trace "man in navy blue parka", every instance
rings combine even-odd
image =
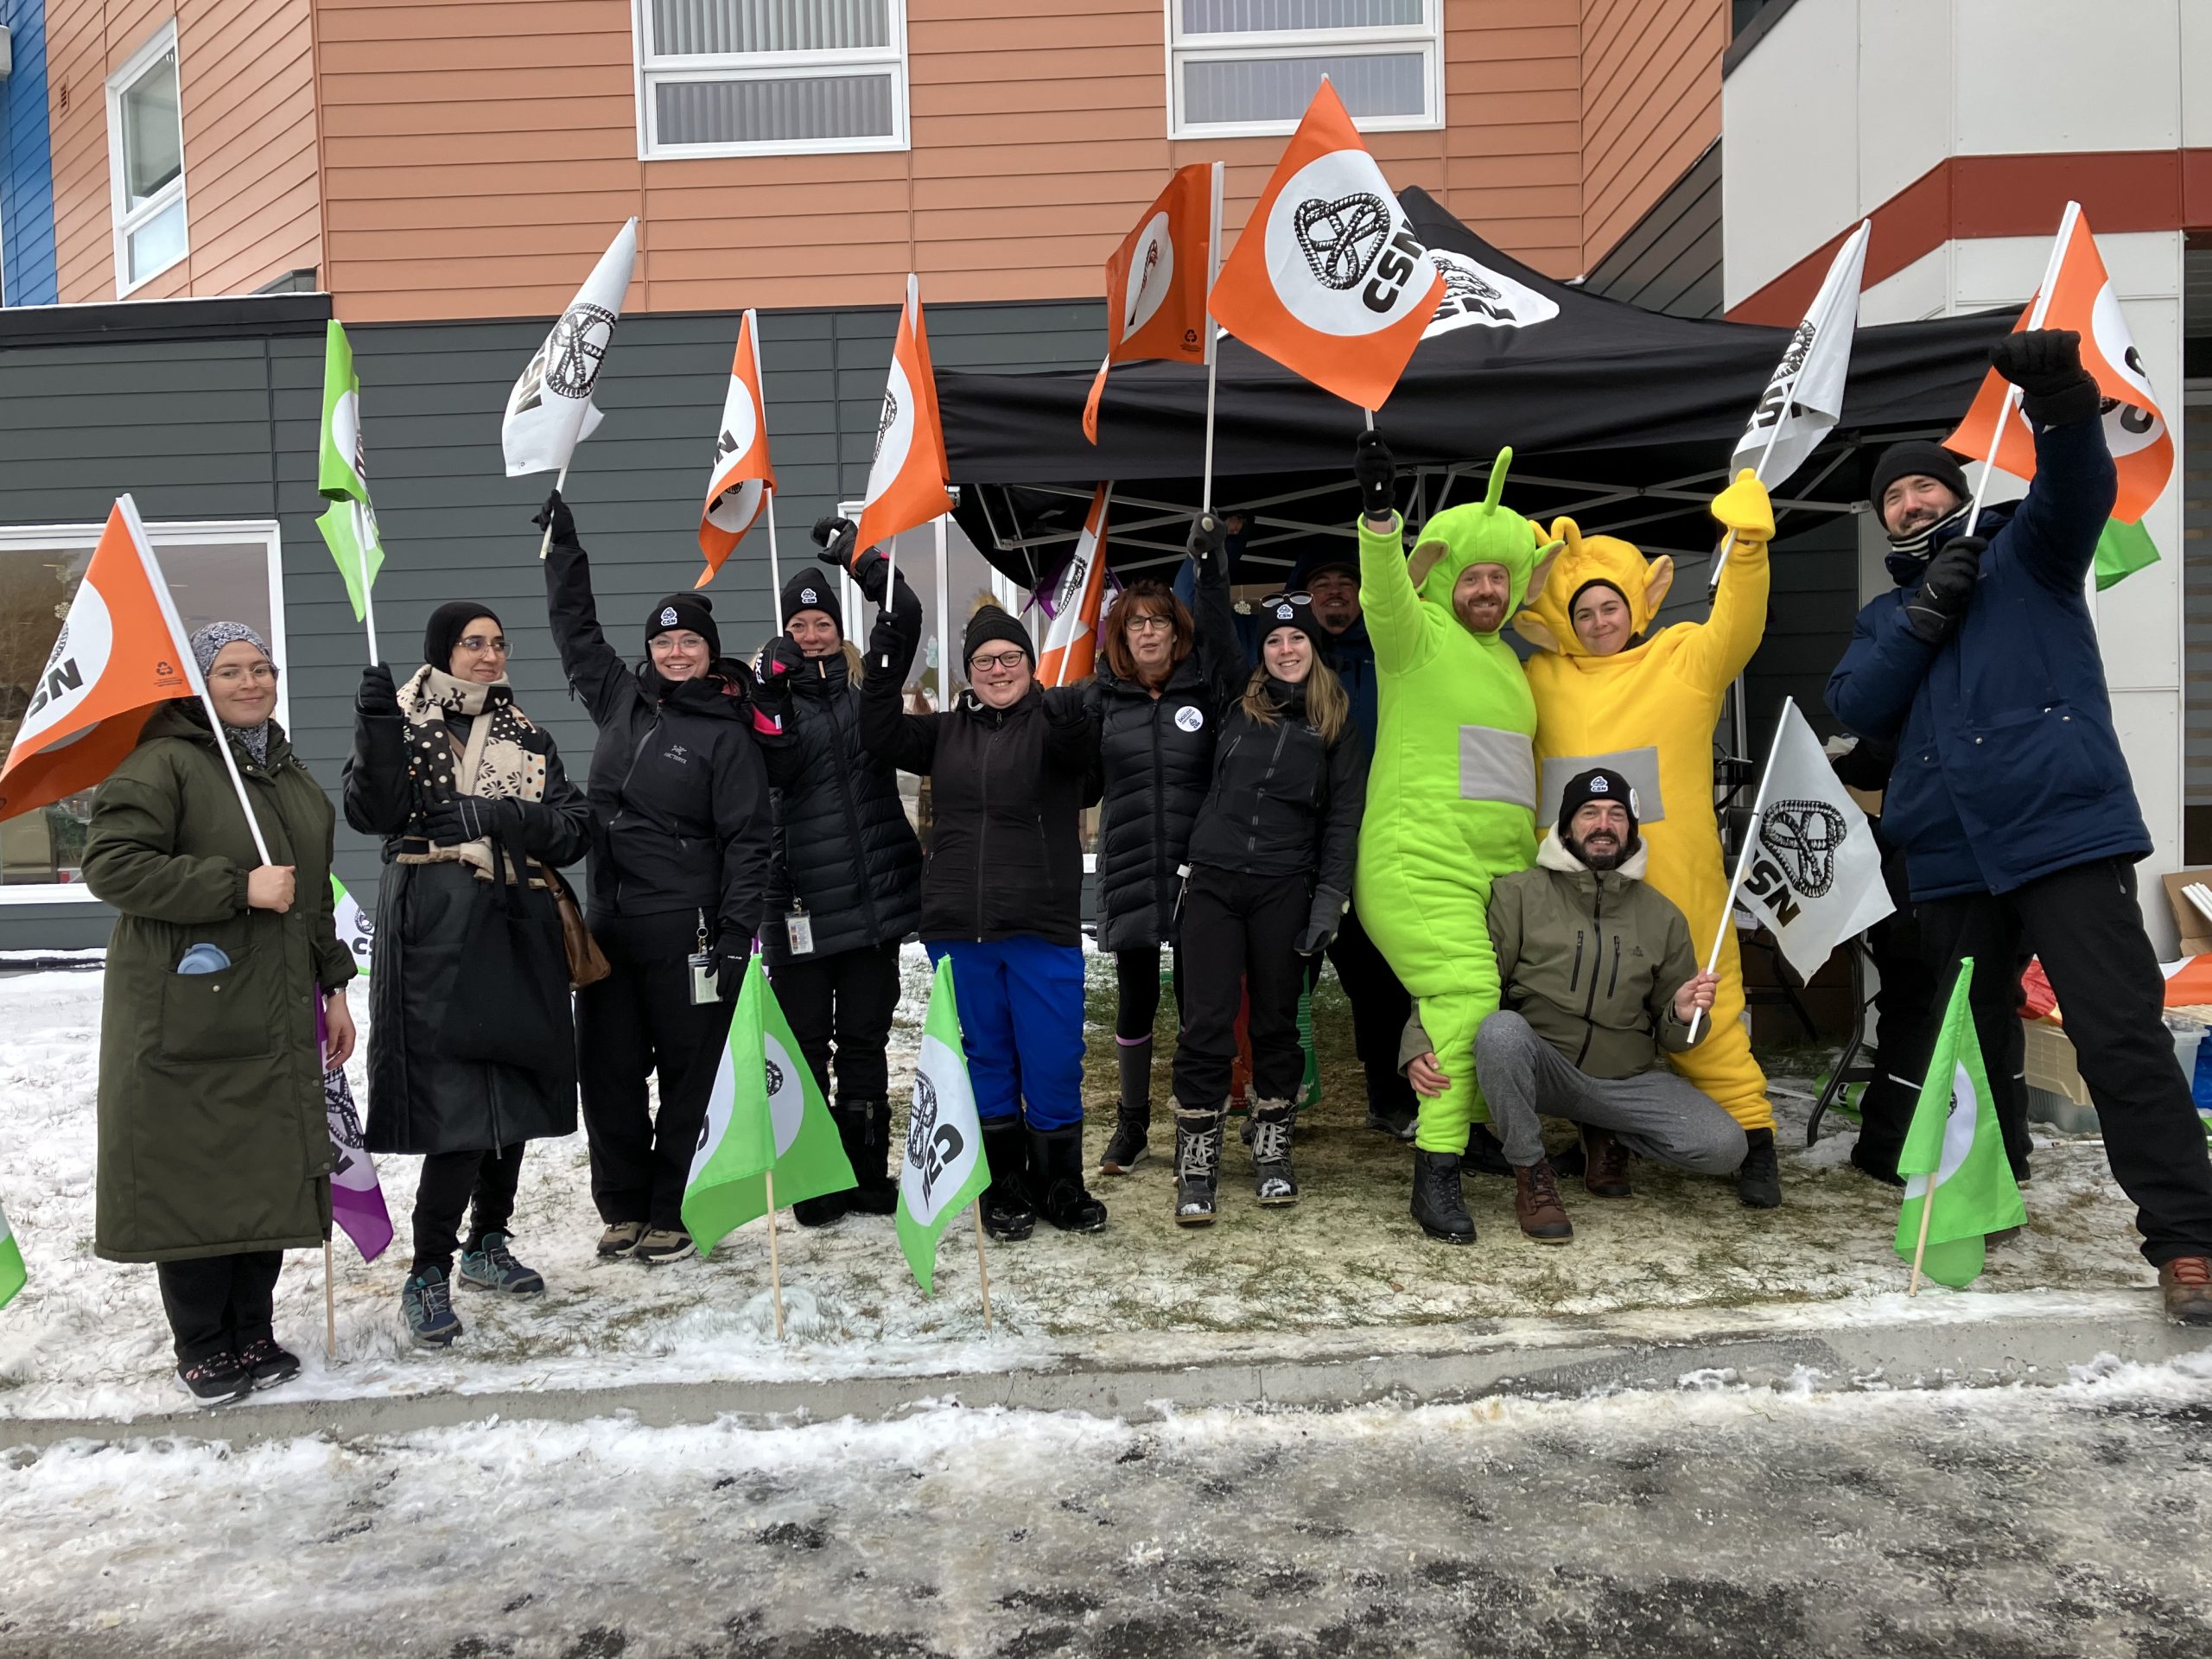
[[[1891,545],[1887,564],[1897,587],[1866,605],[1827,690],[1829,707],[1848,729],[1897,747],[1882,812],[1885,834],[1902,846],[1929,962],[1947,988],[1961,957],[1975,959],[1971,1004],[1989,1070],[2007,1079],[2020,1044],[2015,1010],[2018,964],[2031,950],[2043,961],[2098,1114],[2114,1178],[2137,1205],[2145,1257],[2158,1269],[2168,1315],[2184,1323],[2212,1324],[2212,1174],[2202,1128],[2161,1018],[2164,982],[2137,906],[2134,864],[2152,849],[2115,732],[2087,588],[2097,541],[2115,499],[2116,473],[2103,433],[2101,397],[2070,330],[2016,333],[1992,349],[1992,363],[2024,392],[2022,408],[2035,432],[2037,475],[2023,501],[1985,509],[1971,527],[1969,494],[1959,464],[1934,443],[1893,445],[1877,463],[1869,493]],[[2005,1135],[2016,1173],[2025,1175],[2027,1140],[2013,1091]]]

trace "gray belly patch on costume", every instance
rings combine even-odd
[[[1463,725],[1459,728],[1459,792],[1463,799],[1496,802],[1534,809],[1535,773],[1532,739],[1516,732],[1477,725]]]

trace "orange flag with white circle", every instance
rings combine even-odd
[[[2134,524],[2167,487],[2175,464],[2173,441],[2093,236],[2077,203],[2068,203],[2046,279],[2012,332],[2037,328],[2069,329],[2080,334],[2082,365],[2095,378],[2102,396],[2102,428],[2118,473],[2118,492],[2111,518]],[[2008,383],[1993,369],[1986,377],[1965,418],[1943,445],[1979,462],[1990,455],[1994,442],[1997,467],[2025,480],[2037,472],[2032,429]]]
[[[1376,410],[1387,400],[1445,296],[1446,284],[1333,88],[1325,78],[1230,253],[1211,292],[1211,314],[1230,334],[1298,374],[1363,408]]]
[[[699,541],[708,568],[694,586],[702,588],[712,580],[763,511],[767,495],[776,488],[766,432],[758,340],[757,312],[748,308],[742,315],[699,531]]]
[[[1106,524],[1113,485],[1099,483],[1070,563],[1055,583],[1054,601],[1038,664],[1036,680],[1044,687],[1071,685],[1088,677],[1094,671],[1106,564]]]
[[[91,789],[106,779],[135,747],[147,718],[162,702],[200,696],[196,662],[131,498],[126,494],[116,503],[68,610],[0,772],[0,821]]]
[[[1205,362],[1206,298],[1211,271],[1213,228],[1212,174],[1218,163],[1194,163],[1178,169],[1168,185],[1106,264],[1104,285],[1108,302],[1109,348],[1085,404],[1082,424],[1088,441],[1097,442],[1097,415],[1109,368],[1116,362],[1161,359],[1197,364]]]
[[[871,470],[855,535],[860,550],[887,543],[899,532],[934,521],[954,509],[948,490],[949,470],[917,277],[910,272],[906,297],[897,332]]]

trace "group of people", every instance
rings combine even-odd
[[[672,594],[650,608],[634,659],[605,638],[572,512],[556,491],[543,510],[548,612],[566,678],[599,732],[583,787],[513,696],[506,631],[491,606],[458,601],[430,617],[418,668],[364,673],[342,795],[347,823],[382,841],[368,1058],[367,1148],[423,1156],[400,1313],[413,1343],[442,1348],[462,1333],[453,1291],[542,1292],[514,1250],[514,1203],[527,1142],[586,1128],[602,1255],[657,1264],[691,1253],[680,1203],[738,989],[755,949],[832,1112],[857,1184],[798,1208],[803,1224],[895,1208],[887,1052],[906,938],[950,964],[990,1175],[981,1219],[999,1240],[1105,1225],[1084,1160],[1081,812],[1097,804],[1096,938],[1116,963],[1119,1097],[1096,1169],[1124,1177],[1148,1154],[1162,953],[1179,1008],[1170,1100],[1176,1222],[1214,1219],[1240,1026],[1249,1047],[1251,1190],[1261,1205],[1294,1203],[1299,1001],[1328,957],[1349,995],[1370,1127],[1414,1142],[1410,1214],[1432,1239],[1472,1243],[1462,1179],[1470,1166],[1511,1177],[1523,1236],[1552,1245],[1573,1236],[1541,1119],[1566,1119],[1586,1195],[1627,1198],[1634,1156],[1732,1179],[1745,1206],[1781,1202],[1772,1111],[1749,1044],[1714,804],[1711,740],[1724,692],[1757,650],[1765,619],[1771,505],[1747,471],[1712,504],[1732,542],[1706,621],[1658,626],[1672,564],[1560,518],[1542,528],[1503,505],[1504,454],[1482,499],[1436,512],[1407,537],[1390,451],[1371,431],[1358,441],[1357,559],[1323,552],[1240,616],[1229,590],[1236,521],[1195,520],[1187,588],[1139,579],[1114,600],[1089,682],[1043,689],[1030,633],[1003,607],[979,604],[960,644],[967,688],[936,711],[907,706],[923,609],[910,585],[841,518],[816,525],[823,560],[878,607],[864,654],[850,642],[833,575],[807,567],[783,586],[779,632],[750,664],[726,653],[707,597]],[[2042,951],[2174,1317],[2212,1322],[2212,1167],[2157,1020],[2158,971],[2133,905],[2132,862],[2149,849],[2111,728],[2082,580],[2113,488],[2093,391],[2068,336],[2031,333],[1998,349],[1999,368],[2024,386],[2044,467],[2026,501],[1968,528],[1963,476],[1934,446],[1898,445],[1875,473],[1898,589],[1869,607],[1830,692],[1837,717],[1896,761],[1887,813],[1929,967]],[[184,1386],[217,1403],[296,1373],[270,1325],[281,1251],[321,1243],[330,1220],[321,1077],[354,1044],[327,879],[336,812],[272,721],[277,668],[252,630],[226,622],[194,636],[214,713],[168,703],[98,796],[85,873],[120,917],[108,957],[100,1098],[99,1254],[156,1264]],[[2018,1054],[2005,974],[1975,976],[1985,1051]],[[1862,1168],[1895,1178],[1895,1107],[1870,1107]],[[217,745],[228,743],[271,852],[257,856]],[[926,850],[901,804],[900,771],[930,779]],[[1900,1098],[1919,1058],[1885,1031]],[[582,859],[589,878],[581,905],[561,871]],[[204,945],[216,970],[178,971]]]

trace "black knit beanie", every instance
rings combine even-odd
[[[1259,601],[1253,610],[1261,642],[1279,627],[1293,626],[1306,633],[1318,653],[1332,639],[1313,612],[1310,594],[1285,592],[1271,594]]]
[[[969,620],[963,642],[963,666],[971,664],[980,647],[995,641],[1004,641],[1016,645],[1027,655],[1033,670],[1037,658],[1033,638],[1020,622],[998,604],[989,603],[979,607]]]
[[[1923,440],[1891,444],[1877,460],[1868,485],[1868,498],[1886,532],[1886,521],[1882,519],[1881,505],[1887,487],[1900,478],[1919,474],[1933,478],[1951,490],[1962,505],[1971,495],[1962,465],[1950,452],[1936,442]]]
[[[440,606],[432,614],[426,626],[423,645],[423,660],[428,665],[442,672],[449,672],[452,653],[469,622],[480,617],[488,617],[504,631],[504,625],[488,605],[472,601],[454,601]]]
[[[787,629],[794,614],[803,610],[816,610],[829,615],[842,634],[843,628],[841,607],[833,575],[816,569],[802,568],[785,583],[781,596],[780,625]]]
[[[721,658],[721,650],[718,632],[711,613],[711,601],[708,596],[695,592],[670,594],[653,607],[645,623],[645,635],[649,652],[652,638],[672,630],[688,630],[699,635],[707,642],[710,661]]]

